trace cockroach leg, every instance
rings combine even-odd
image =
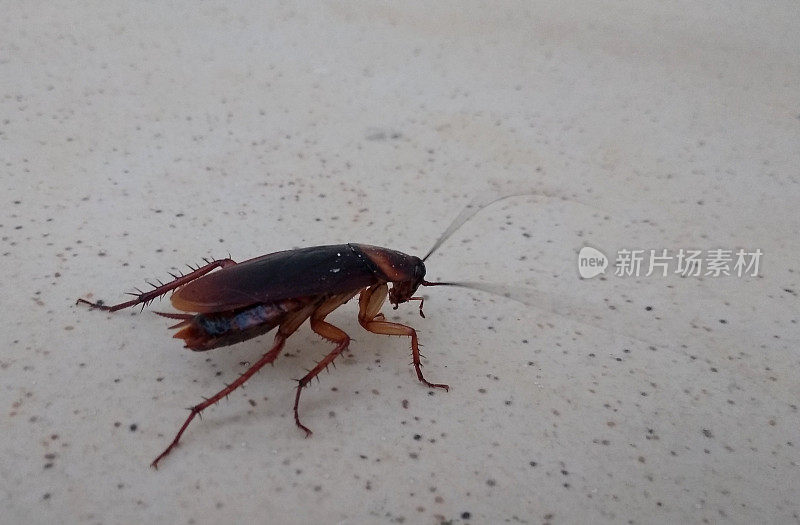
[[[412,328],[402,324],[383,321],[378,321],[374,320],[361,322],[362,326],[367,330],[373,333],[387,335],[405,335],[410,336],[411,340],[412,357],[417,376],[420,381],[427,386],[433,388],[441,388],[449,392],[449,386],[446,384],[438,384],[429,382],[423,375],[421,369],[421,361],[418,343],[418,339],[416,331]]]
[[[300,397],[302,389],[315,377],[323,370],[333,363],[334,359],[342,353],[348,346],[351,338],[343,331],[319,318],[312,317],[310,323],[312,330],[324,338],[338,344],[335,349],[328,354],[321,360],[302,378],[298,382],[296,396],[294,406],[294,414],[296,425],[306,432],[306,437],[311,435],[312,431],[300,422],[298,410]]]
[[[101,310],[113,312],[122,309],[140,304],[146,304],[164,294],[199,278],[217,268],[226,268],[237,264],[232,260],[228,258],[213,261],[187,274],[180,277],[176,277],[175,280],[157,287],[152,290],[135,294],[136,298],[130,301],[125,302],[110,306],[90,301],[80,298],[77,300],[76,304],[82,303]]]
[[[387,335],[405,335],[411,338],[412,359],[418,379],[427,386],[433,388],[441,388],[449,391],[449,385],[431,383],[424,378],[421,369],[421,362],[417,334],[413,328],[397,323],[386,321],[383,315],[378,312],[385,301],[388,288],[386,284],[380,284],[368,288],[362,291],[359,300],[359,323],[367,330],[373,333]]]
[[[324,321],[325,317],[331,312],[355,296],[356,292],[342,294],[330,297],[316,307],[310,318],[310,325],[313,331],[324,338],[337,344],[336,348],[326,356],[311,370],[302,378],[298,382],[294,408],[294,414],[296,425],[306,432],[306,437],[312,434],[311,430],[300,422],[298,409],[301,391],[307,384],[323,370],[333,363],[334,359],[348,347],[351,338],[344,331]]]
[[[203,402],[190,408],[190,414],[185,421],[170,444],[151,464],[152,467],[157,469],[158,463],[176,447],[182,435],[196,415],[200,415],[202,411],[227,396],[243,384],[260,369],[267,364],[272,362],[277,358],[285,343],[286,337],[279,332],[275,337],[275,341],[273,347],[234,381],[216,394]]]
[[[192,419],[206,408],[228,395],[241,385],[266,364],[271,363],[276,359],[283,347],[287,338],[302,325],[315,310],[317,304],[311,303],[287,315],[278,328],[273,347],[233,382],[215,395],[190,409],[190,414],[167,449],[155,459],[151,465],[156,468],[159,461],[169,453],[178,443],[180,438]]]

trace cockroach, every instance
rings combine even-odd
[[[212,260],[184,275],[171,274],[174,280],[145,292],[133,293],[134,299],[110,306],[80,298],[77,302],[111,312],[138,305],[144,307],[155,299],[171,291],[171,306],[185,313],[154,312],[159,315],[179,321],[168,328],[178,330],[173,337],[183,340],[187,349],[203,351],[235,344],[267,333],[277,327],[272,348],[236,379],[214,395],[189,409],[190,413],[170,444],[150,465],[154,467],[175,448],[191,421],[205,410],[240,387],[265,365],[274,361],[283,349],[286,339],[308,319],[313,331],[337,346],[298,381],[293,409],[295,423],[309,437],[313,432],[299,420],[299,402],[302,389],[349,347],[350,336],[326,320],[327,315],[359,294],[358,322],[363,328],[375,334],[409,336],[411,345],[412,361],[418,380],[428,387],[449,390],[449,385],[429,382],[422,373],[417,333],[412,327],[389,321],[380,311],[387,297],[394,308],[407,301],[419,301],[419,314],[423,317],[423,298],[414,295],[420,286],[464,286],[498,293],[493,287],[472,283],[426,281],[425,262],[454,232],[479,211],[490,204],[509,197],[536,193],[524,192],[476,199],[459,214],[424,257],[420,258],[387,248],[355,243],[319,246],[275,252],[238,263],[229,258]]]

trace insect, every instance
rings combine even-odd
[[[351,338],[342,330],[326,321],[326,316],[358,295],[358,321],[367,331],[378,334],[409,336],[411,345],[412,360],[418,380],[429,387],[449,390],[449,385],[429,382],[422,373],[417,333],[412,327],[389,321],[380,311],[387,297],[394,308],[407,301],[419,301],[419,314],[423,317],[423,298],[414,295],[420,286],[464,286],[498,293],[491,287],[471,283],[426,281],[425,261],[459,228],[479,211],[495,201],[532,192],[498,195],[490,195],[474,201],[453,221],[425,256],[421,258],[386,248],[356,243],[310,247],[272,253],[238,263],[229,258],[209,261],[185,275],[171,275],[175,280],[145,292],[131,293],[135,299],[110,306],[80,298],[77,302],[111,312],[138,305],[144,307],[155,299],[171,291],[171,306],[185,313],[154,312],[179,322],[169,327],[178,331],[172,336],[183,340],[186,348],[198,352],[231,345],[277,330],[272,347],[235,380],[211,397],[190,408],[190,413],[170,444],[152,463],[153,468],[177,446],[184,432],[194,418],[241,386],[265,365],[274,361],[283,349],[286,340],[307,320],[315,333],[335,344],[335,348],[298,381],[293,410],[296,425],[309,436],[313,432],[299,420],[299,402],[302,389],[348,347]]]

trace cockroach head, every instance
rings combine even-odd
[[[389,300],[394,306],[408,301],[424,281],[426,270],[423,260],[418,257],[390,249],[369,245],[360,244],[354,245],[361,253],[367,257],[373,266],[373,271],[383,281],[392,283],[392,287],[389,291]]]
[[[424,281],[426,270],[424,263],[420,258],[413,256],[407,256],[410,269],[407,273],[405,279],[394,281],[392,287],[389,291],[389,300],[391,304],[396,305],[406,302],[412,297],[418,288]]]

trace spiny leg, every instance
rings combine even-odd
[[[364,328],[373,333],[387,335],[405,335],[411,337],[412,358],[418,380],[427,386],[433,388],[441,388],[449,392],[449,386],[445,384],[430,383],[424,376],[421,369],[421,359],[418,344],[417,332],[412,328],[402,324],[384,321],[366,321],[361,323]]]
[[[170,444],[151,464],[154,468],[158,468],[158,462],[172,450],[177,444],[184,432],[196,415],[226,396],[241,386],[265,365],[274,361],[280,353],[287,338],[295,332],[311,315],[317,307],[317,303],[310,303],[295,311],[288,313],[281,323],[275,336],[275,343],[273,347],[233,382],[220,391],[213,397],[189,409],[191,413]]]
[[[178,443],[181,436],[194,417],[199,414],[206,408],[226,396],[241,385],[266,364],[274,361],[277,357],[284,345],[286,340],[314,311],[316,307],[316,303],[312,303],[288,314],[281,323],[275,336],[275,343],[271,350],[263,356],[231,384],[211,398],[191,408],[190,414],[167,449],[153,461],[152,466],[156,468],[159,461],[169,453]]]
[[[434,388],[442,388],[449,391],[449,385],[431,383],[424,378],[421,369],[421,361],[416,331],[411,327],[397,323],[386,321],[380,310],[387,296],[388,288],[386,284],[373,286],[362,291],[359,300],[359,323],[367,330],[373,333],[387,335],[405,335],[411,338],[412,359],[418,379],[427,386]]]
[[[125,302],[110,306],[93,302],[80,298],[76,302],[76,304],[83,303],[102,310],[113,312],[122,309],[140,304],[146,304],[164,294],[188,283],[208,273],[217,268],[226,268],[237,264],[233,260],[227,258],[209,262],[205,265],[185,275],[179,277],[172,274],[175,280],[157,287],[152,290],[135,294],[136,298],[130,301]]]
[[[294,414],[296,425],[306,432],[306,437],[312,434],[311,430],[300,422],[299,415],[299,402],[302,389],[315,377],[323,370],[333,363],[334,359],[342,353],[348,347],[350,340],[349,336],[342,330],[320,319],[315,320],[312,316],[311,323],[311,327],[314,332],[331,341],[337,343],[335,349],[328,354],[321,360],[302,378],[298,382],[294,407]]]
[[[156,469],[159,461],[169,454],[173,448],[177,445],[182,435],[192,420],[204,410],[235,390],[243,384],[260,369],[267,364],[272,362],[277,358],[285,343],[286,337],[279,332],[275,337],[274,345],[271,350],[264,355],[234,381],[212,397],[207,399],[203,402],[190,408],[190,414],[185,421],[168,447],[152,462],[151,466]]]
[[[342,330],[324,321],[325,316],[352,298],[358,292],[354,292],[331,297],[317,307],[311,315],[310,324],[313,331],[324,338],[337,344],[336,348],[326,356],[302,378],[298,382],[294,408],[294,414],[296,425],[306,432],[306,437],[312,434],[311,430],[299,421],[299,401],[302,389],[323,370],[333,363],[334,359],[348,347],[350,340],[349,336]]]

